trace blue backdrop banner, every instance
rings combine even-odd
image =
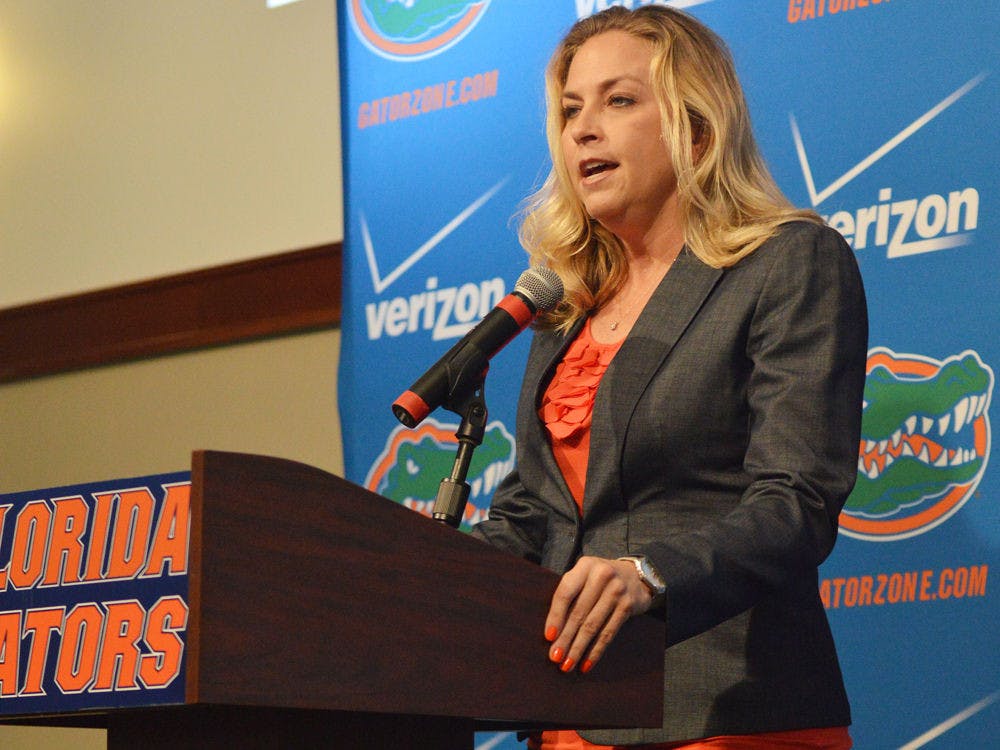
[[[729,42],[750,103],[758,140],[779,184],[796,204],[816,208],[854,247],[864,276],[871,314],[871,345],[857,485],[842,515],[839,545],[821,572],[821,590],[838,642],[854,713],[853,734],[857,748],[977,748],[994,746],[1000,733],[1000,599],[990,574],[1000,550],[1000,476],[992,465],[990,410],[1000,353],[1000,233],[995,145],[987,139],[997,110],[997,9],[994,0],[760,0],[681,0],[660,3],[688,9]],[[549,171],[544,135],[543,70],[551,50],[573,21],[611,5],[639,6],[640,0],[339,0],[345,191],[344,307],[339,391],[348,477],[419,512],[429,512],[441,478],[451,472],[458,416],[440,410],[413,431],[396,422],[389,405],[428,367],[505,295],[528,261],[516,238],[518,208]],[[514,463],[513,415],[529,336],[524,334],[493,359],[485,390],[491,420],[470,472],[471,496],[464,524],[479,521],[498,482]],[[517,748],[514,735],[481,735],[479,747]]]

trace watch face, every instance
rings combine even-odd
[[[634,565],[641,580],[650,590],[654,597],[664,594],[666,587],[665,583],[649,561],[643,556],[626,556],[617,559],[630,561]]]
[[[665,584],[659,575],[645,557],[639,559],[640,573],[644,581],[653,591],[655,595],[662,594],[665,590]]]

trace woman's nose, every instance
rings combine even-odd
[[[593,140],[598,139],[601,133],[599,117],[591,107],[581,107],[574,117],[569,122],[570,132],[575,142],[582,143]]]

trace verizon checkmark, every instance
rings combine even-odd
[[[425,242],[415,250],[399,265],[383,278],[379,271],[375,250],[366,219],[363,212],[360,217],[361,229],[364,249],[374,289],[377,294],[381,293],[417,262],[431,251],[494,196],[508,181],[508,177],[502,180],[488,190],[444,225]]]
[[[984,72],[964,84],[918,118],[869,155],[859,162],[821,191],[817,191],[801,134],[794,115],[790,113],[789,117],[793,137],[800,164],[813,207],[818,205],[846,185],[921,129],[955,103],[985,79],[988,74]]]

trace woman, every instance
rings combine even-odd
[[[542,734],[531,746],[553,748],[604,746],[763,748],[849,748],[849,707],[817,584],[817,568],[835,544],[838,514],[855,480],[867,336],[864,296],[855,260],[845,242],[812,212],[794,210],[775,187],[754,144],[743,97],[725,44],[693,18],[667,7],[613,8],[577,23],[558,48],[547,71],[548,130],[553,172],[528,207],[521,236],[534,262],[557,270],[567,291],[564,302],[544,319],[532,345],[518,411],[517,470],[497,489],[488,519],[472,532],[482,539],[563,573],[545,623],[549,659],[564,672],[594,670],[625,619],[651,610],[665,623],[665,667],[664,722],[662,728]]]

